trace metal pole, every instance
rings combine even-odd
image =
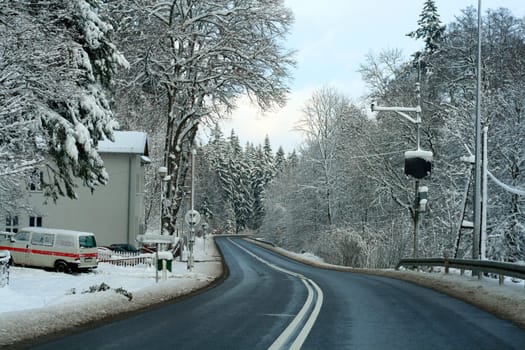
[[[156,246],[156,252],[155,257],[156,255],[155,262],[156,279],[156,283],[158,283],[159,278],[158,273],[158,262],[159,260],[158,255],[159,247],[159,243],[157,243]]]
[[[162,225],[163,207],[163,176],[164,175],[160,174],[160,224],[160,235],[164,234],[163,233]],[[156,273],[155,278],[157,284],[159,279],[158,267],[158,263],[159,259],[158,256],[158,252],[160,248],[160,246],[157,242],[156,246],[155,263],[155,269]]]
[[[417,105],[416,110],[417,108],[416,116],[416,120],[420,121],[421,119],[420,115],[421,113],[421,106],[420,108],[421,102],[421,93],[420,84],[418,81],[416,84]],[[420,123],[416,123],[417,129],[417,148],[419,151],[420,147]],[[419,75],[419,67],[418,69],[418,77]],[[419,76],[418,79],[419,81]]]
[[[195,149],[192,149],[191,152],[191,192],[190,203],[191,211],[195,210],[194,209],[194,173],[195,153],[196,153]],[[189,252],[187,268],[191,271],[193,267],[193,245],[195,237],[194,227],[195,226],[191,225],[189,236]]]
[[[163,233],[163,210],[164,192],[164,185],[163,180],[161,175],[160,180],[160,221],[160,235],[164,234]]]
[[[413,245],[413,258],[417,258],[418,256],[418,242],[419,220],[419,191],[418,193],[419,187],[419,180],[415,180],[415,191],[414,212],[414,224]]]
[[[474,226],[472,244],[472,259],[479,259],[480,252],[479,245],[481,218],[481,140],[481,63],[481,0],[478,0],[478,42],[477,65],[476,107],[475,128],[475,169],[474,192]],[[476,275],[480,276],[478,271],[473,271],[473,275]]]
[[[181,233],[179,237],[179,250],[180,248],[179,261],[181,262],[183,261],[182,256],[183,255],[184,239],[185,235],[184,230],[185,225],[182,222],[181,229]],[[186,210],[187,208],[186,195],[187,197],[186,189],[184,189],[183,196],[183,204],[185,208]]]
[[[190,205],[192,212],[194,209],[194,165],[195,155],[195,151],[193,148],[191,151],[191,185],[190,183],[191,192]]]
[[[415,180],[415,191],[414,214],[414,227],[413,258],[418,258],[418,242],[419,220],[419,180]],[[421,101],[420,76],[420,61],[418,67],[418,81],[416,84],[417,110],[416,114],[416,118],[419,122],[421,119],[420,115],[421,109]],[[421,149],[420,148],[420,123],[417,123],[417,150]]]
[[[481,217],[482,215],[481,224],[481,248],[480,255],[482,260],[486,260],[487,238],[486,228],[487,224],[487,205],[488,201],[487,188],[487,182],[488,160],[488,149],[487,145],[488,139],[488,127],[483,127],[483,153],[482,160],[483,158],[482,167],[482,210]]]

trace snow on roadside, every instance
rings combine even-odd
[[[172,263],[172,271],[167,273],[167,279],[162,281],[162,272],[158,272],[160,282],[156,283],[156,271],[154,267],[143,266],[129,267],[120,267],[101,262],[98,268],[91,273],[70,274],[56,273],[34,268],[10,267],[10,285],[0,289],[0,347],[37,337],[46,335],[100,319],[140,309],[190,293],[206,286],[222,275],[222,264],[220,255],[211,240],[207,240],[205,251],[203,239],[197,238],[195,248],[195,266],[193,271],[187,271],[187,262],[180,262],[177,257]],[[108,290],[93,292],[88,291],[103,284],[109,286]]]
[[[424,286],[464,301],[499,317],[510,321],[525,329],[525,290],[524,281],[515,282],[510,278],[506,278],[503,286],[499,285],[497,279],[485,277],[481,279],[467,275],[460,275],[459,270],[451,269],[449,274],[445,274],[438,269],[434,269],[433,273],[420,271],[384,269],[373,269],[355,268],[329,264],[312,254],[308,253],[299,254],[290,252],[278,247],[274,247],[256,239],[251,241],[268,249],[310,265],[322,268],[384,276],[403,280]]]

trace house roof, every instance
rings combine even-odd
[[[114,131],[113,133],[115,142],[108,140],[103,140],[98,143],[98,151],[102,153],[124,153],[137,154],[149,156],[147,140],[147,135],[145,132],[131,131]]]

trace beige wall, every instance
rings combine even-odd
[[[42,226],[92,232],[96,235],[98,245],[108,245],[112,243],[129,243],[136,244],[135,239],[140,232],[144,218],[143,194],[144,188],[144,171],[139,154],[109,153],[101,154],[104,164],[109,175],[109,183],[105,186],[100,186],[92,195],[89,189],[81,187],[77,188],[78,200],[60,198],[55,205],[51,200],[48,204],[43,204],[44,200],[42,192],[31,192],[30,197],[30,202],[37,216],[42,216]],[[29,214],[19,215],[19,227],[29,226]],[[130,200],[128,205],[128,195]],[[131,177],[129,172],[131,168]]]

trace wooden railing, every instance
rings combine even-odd
[[[448,268],[455,268],[460,269],[462,273],[466,270],[472,271],[476,271],[484,273],[490,273],[498,275],[500,284],[502,284],[505,276],[512,277],[525,280],[525,265],[521,265],[495,261],[443,258],[408,258],[400,260],[396,267],[396,270],[403,266],[408,268],[412,267],[429,266],[441,266],[445,267],[445,272],[448,272]]]

